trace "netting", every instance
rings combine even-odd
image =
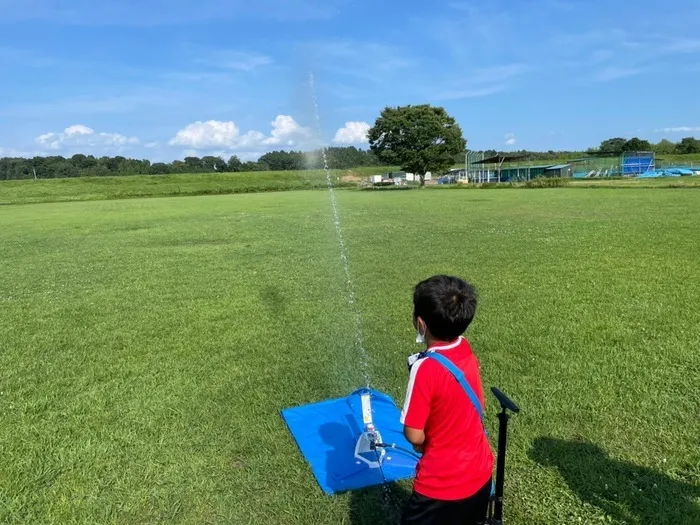
[[[622,154],[620,162],[621,168],[621,174],[624,176],[635,176],[655,170],[655,154],[652,152],[629,152]]]

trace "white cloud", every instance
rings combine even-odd
[[[455,100],[469,98],[474,98],[483,97],[499,93],[508,88],[504,85],[497,85],[495,86],[480,88],[476,88],[458,89],[441,93],[435,97],[438,100]]]
[[[82,135],[89,135],[94,134],[94,130],[83,125],[75,125],[69,127],[65,129],[65,136]]]
[[[505,138],[505,144],[510,146],[516,144],[517,141],[514,133],[507,133],[504,138]]]
[[[282,115],[278,115],[272,123],[271,137],[263,140],[263,145],[277,145],[294,146],[308,141],[312,136],[311,131],[307,128],[301,126],[290,116]]]
[[[329,74],[345,77],[353,77],[364,82],[380,83],[387,82],[392,78],[397,78],[397,74],[403,72],[405,82],[405,75],[418,63],[414,57],[407,56],[395,46],[382,43],[353,40],[341,40],[335,39],[330,41],[320,41],[310,42],[305,46],[312,60],[324,71]]]
[[[155,141],[154,142],[150,142],[145,144],[144,147],[148,149],[151,149],[159,147],[159,142]]]
[[[675,39],[666,46],[665,46],[664,50],[671,53],[693,53],[700,52],[700,39]]]
[[[596,81],[603,82],[610,81],[633,76],[644,72],[645,70],[641,68],[622,68],[613,66],[609,66],[599,71],[595,77]]]
[[[333,142],[339,144],[362,144],[368,142],[368,132],[371,126],[368,123],[360,121],[350,121],[345,123],[345,126],[337,130],[335,137],[334,137]]]
[[[214,50],[208,52],[206,57],[196,59],[198,63],[222,69],[229,69],[243,71],[251,71],[259,67],[273,64],[273,60],[271,57],[257,53],[251,52],[228,50]]]
[[[212,121],[202,122],[198,121],[190,124],[178,132],[174,138],[169,141],[169,144],[173,146],[187,146],[195,148],[215,148],[244,147],[249,144],[254,143],[259,143],[265,138],[262,133],[255,131],[250,131],[243,136],[235,122],[226,122],[211,120]]]
[[[532,66],[522,63],[511,63],[501,65],[479,68],[470,73],[458,82],[452,81],[446,85],[450,87],[433,98],[440,100],[452,100],[483,97],[502,92],[509,88],[509,80],[522,75],[533,70]]]
[[[532,67],[526,64],[520,63],[513,63],[502,65],[477,69],[470,78],[471,81],[475,83],[486,83],[506,80],[510,78],[524,74],[532,70]]]
[[[700,126],[693,127],[689,126],[679,126],[677,127],[672,127],[660,128],[655,130],[656,133],[677,133],[696,132],[700,132]]]
[[[227,122],[212,120],[205,122],[197,121],[180,130],[168,143],[172,146],[180,146],[206,150],[217,149],[230,151],[241,150],[257,150],[264,149],[268,146],[299,146],[308,143],[312,137],[311,131],[307,128],[301,126],[289,115],[278,115],[272,123],[271,135],[267,137],[260,131],[252,130],[242,135],[240,128],[232,121]]]
[[[136,146],[141,142],[135,137],[130,137],[116,133],[107,133],[103,132],[97,133],[92,129],[86,126],[78,124],[68,127],[62,132],[51,132],[40,135],[35,140],[36,143],[45,148],[52,150],[60,150],[66,148],[72,148],[81,147],[94,148],[98,147],[105,148],[122,148],[130,146]]]

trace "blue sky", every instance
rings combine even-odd
[[[652,1],[588,0],[475,0],[471,1],[363,0],[0,0],[0,156],[26,154],[114,154],[169,161],[190,154],[236,154],[250,160],[271,149],[314,147],[319,142],[308,78],[313,73],[321,120],[321,138],[326,143],[362,145],[366,128],[385,106],[427,103],[442,105],[460,122],[471,149],[578,149],[594,145],[611,136],[638,136],[654,141],[700,134],[700,4],[695,0]]]

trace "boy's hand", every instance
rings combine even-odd
[[[413,445],[413,449],[418,453],[423,454],[424,450],[424,445],[422,444],[420,445]]]

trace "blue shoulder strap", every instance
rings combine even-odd
[[[453,375],[467,395],[477,411],[483,423],[483,411],[477,396],[469,384],[463,372],[445,356],[436,352],[425,352],[425,357],[433,358],[448,370]]]

